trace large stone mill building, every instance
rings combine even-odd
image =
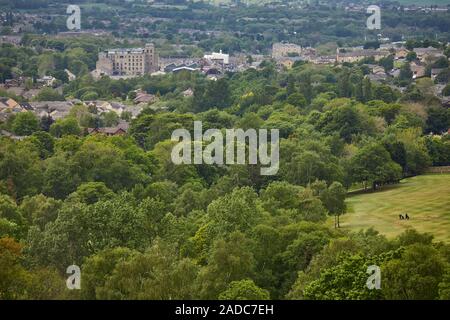
[[[99,53],[99,58],[96,65],[97,71],[102,74],[109,75],[139,76],[151,73],[159,70],[159,58],[157,53],[153,44],[146,44],[145,48],[117,49],[110,49]]]

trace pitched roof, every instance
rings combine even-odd
[[[110,102],[111,107],[114,109],[125,109],[125,105],[122,104],[117,102]]]
[[[9,108],[13,108],[17,106],[19,104],[14,100],[13,99],[6,97],[2,97],[4,98],[0,98],[0,103],[4,105],[5,107]]]
[[[445,70],[447,68],[432,68],[431,70],[431,74],[436,74],[436,75]]]
[[[138,103],[142,102],[146,103],[155,101],[157,98],[156,96],[151,94],[140,92],[140,94],[139,92],[134,100],[134,103]]]
[[[442,51],[440,50],[435,48],[430,46],[431,47],[423,48],[414,48],[414,52],[416,52],[418,54],[436,53],[438,53]]]
[[[174,73],[185,70],[186,71],[191,71],[189,72],[197,71],[197,69],[188,67],[186,66],[182,67],[179,67],[172,70],[172,72],[176,72]]]
[[[109,135],[114,135],[122,133],[127,133],[128,131],[129,126],[128,122],[124,121],[120,121],[118,125],[114,127],[94,128],[88,128],[87,130],[89,134],[95,133],[99,133]]]
[[[369,56],[388,55],[389,53],[389,51],[383,50],[385,51],[380,50],[376,50],[364,49],[362,50],[358,50],[347,52],[339,52],[338,55],[342,57],[358,57],[362,56],[366,57]]]
[[[35,109],[27,102],[22,102],[24,103],[20,103],[20,106],[24,109],[28,111],[32,111]]]
[[[63,112],[70,111],[74,104],[72,101],[41,101],[37,102],[31,102],[32,107],[36,109],[46,109],[50,111],[51,112],[56,110],[57,111],[61,111]]]
[[[129,123],[126,121],[121,120],[117,126],[118,128],[122,129],[127,132],[129,128]]]
[[[193,96],[194,93],[192,89],[190,88],[186,90],[181,93],[186,97]]]
[[[126,133],[127,131],[122,128],[118,127],[106,127],[104,128],[88,128],[88,133],[90,134],[95,133],[99,133],[109,135],[113,135],[121,133]]]
[[[99,132],[101,133],[110,134],[116,134],[120,132],[127,132],[123,129],[118,127],[109,127],[105,128],[99,128]]]
[[[387,79],[387,75],[385,74],[370,74],[366,76],[372,81],[377,82],[388,80]]]

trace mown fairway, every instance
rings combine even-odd
[[[347,201],[348,213],[341,217],[341,227],[356,231],[373,227],[380,232],[390,238],[394,237],[401,233],[408,228],[414,228],[420,232],[427,232],[433,234],[437,240],[450,242],[450,174],[435,174],[415,177],[403,180],[400,185],[388,187],[379,192],[350,196]],[[399,214],[407,214],[412,218],[408,221],[399,219]]]
[[[435,5],[445,5],[450,4],[450,1],[448,0],[398,0],[398,2],[405,5],[412,4],[424,6]]]

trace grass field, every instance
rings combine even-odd
[[[350,229],[356,231],[372,227],[389,238],[393,238],[408,228],[414,228],[420,232],[427,232],[433,234],[436,240],[450,242],[450,174],[435,174],[415,177],[403,180],[400,185],[387,187],[379,192],[350,196],[347,201],[348,213],[341,217],[341,228]],[[399,215],[406,213],[412,218],[408,221],[399,219]]]
[[[434,5],[445,5],[450,4],[450,0],[396,0],[400,3],[406,5],[410,4],[421,5],[427,5],[425,6]],[[281,0],[242,0],[242,3],[260,4],[268,2],[281,2]],[[233,1],[231,0],[209,0],[209,2],[216,4],[225,4],[230,3]],[[307,0],[302,1],[306,3]],[[356,3],[359,1],[353,1]],[[197,0],[195,1],[199,1],[201,0]]]
[[[399,3],[403,4],[407,4],[426,5],[445,5],[450,4],[450,0],[397,0]]]

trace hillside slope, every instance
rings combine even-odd
[[[408,228],[414,228],[421,232],[428,232],[434,235],[436,239],[450,242],[450,173],[441,175],[426,175],[403,180],[400,185],[387,188],[378,192],[352,196],[347,200],[348,208],[348,213],[341,217],[341,227],[356,230],[373,227],[380,232],[391,238],[401,233]],[[399,214],[407,214],[412,218],[408,221],[399,219]]]

